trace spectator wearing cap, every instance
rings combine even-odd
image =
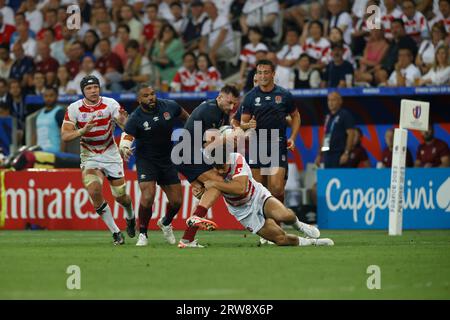
[[[429,72],[420,79],[419,85],[446,85],[450,84],[450,72],[449,47],[446,45],[442,45],[437,48],[435,55],[435,61],[432,67]]]
[[[434,137],[434,129],[431,124],[429,130],[422,132],[422,136],[425,141],[418,147],[416,156],[415,167],[422,167],[426,168],[437,167],[450,167],[450,151],[447,143],[444,141]]]
[[[122,77],[121,86],[126,90],[131,90],[135,88],[140,84],[149,83],[151,74],[152,73],[149,59],[141,54],[139,50],[140,46],[137,40],[131,39],[126,47],[126,50],[128,59],[124,69],[124,73]]]
[[[204,4],[205,10],[209,18],[203,25],[201,34],[202,36],[199,46],[200,52],[208,53],[211,61],[214,66],[217,66],[217,60],[226,60],[231,58],[236,54],[236,50],[233,39],[233,33],[229,19],[225,16],[219,15],[216,6],[213,1],[205,1]]]
[[[244,5],[240,19],[241,30],[244,35],[248,35],[249,27],[258,27],[262,30],[263,38],[269,40],[277,35],[281,31],[281,27],[279,24],[278,16],[280,13],[280,9],[278,1],[268,0],[247,0]]]
[[[150,52],[151,60],[156,68],[159,76],[157,80],[161,83],[164,82],[170,83],[178,70],[178,69],[182,64],[184,49],[183,45],[178,35],[173,27],[169,24],[165,24],[160,31],[158,38]]]
[[[384,139],[385,138],[386,147],[383,149],[381,157],[381,161],[377,165],[378,168],[391,168],[392,164],[393,143],[394,137],[394,129],[388,129],[385,133]],[[413,167],[414,164],[413,161],[412,155],[409,149],[407,147],[406,154],[406,167]]]
[[[77,75],[80,69],[81,61],[81,60],[84,55],[84,48],[81,42],[77,41],[76,41],[71,44],[69,49],[68,52],[68,56],[69,60],[65,65],[69,71],[72,80],[76,75]]]
[[[401,48],[398,53],[398,61],[395,66],[395,69],[392,73],[388,81],[388,85],[392,87],[407,87],[414,86],[421,76],[420,70],[413,64],[413,56],[411,50],[408,48]]]
[[[94,76],[98,78],[100,83],[100,88],[103,89],[105,88],[105,81],[103,77],[99,71],[95,69],[95,62],[93,57],[91,56],[84,56],[81,63],[80,70],[71,83],[72,83],[72,87],[69,89],[73,89],[76,90],[77,94],[82,94],[81,89],[79,85],[84,77],[90,75]]]
[[[438,47],[445,44],[445,40],[447,35],[443,22],[439,22],[432,26],[431,33],[431,39],[426,39],[422,41],[419,48],[418,53],[416,57],[415,63],[419,68],[421,70],[422,74],[426,74],[434,63],[435,61],[435,52]]]
[[[9,78],[11,69],[13,64],[14,64],[14,60],[12,59],[11,59],[9,47],[8,45],[0,45],[0,78],[6,79]]]
[[[11,67],[9,78],[13,79],[17,79],[21,84],[24,88],[28,83],[34,70],[34,63],[32,58],[25,55],[24,50],[21,43],[18,42],[13,45],[12,51],[14,56],[14,62]]]
[[[9,44],[12,36],[15,31],[15,29],[14,25],[7,24],[4,20],[3,14],[0,10],[0,44]]]
[[[200,53],[197,58],[197,64],[196,62],[197,68],[197,86],[196,91],[213,91],[220,90],[223,85],[220,72],[212,65],[207,54],[203,53]]]
[[[204,10],[204,6],[202,1],[196,0],[191,3],[191,16],[188,20],[186,27],[182,35],[183,41],[185,42],[186,50],[191,51],[198,49],[201,36],[201,33],[203,25],[208,19],[208,16]]]
[[[343,167],[352,168],[369,168],[370,164],[368,154],[366,150],[362,145],[362,139],[363,135],[362,130],[357,126],[354,131],[354,138],[353,143],[348,159],[347,163],[343,165]]]
[[[56,73],[59,66],[59,64],[57,60],[50,56],[50,49],[48,45],[41,40],[38,44],[38,56],[35,61],[36,72],[40,72],[44,74],[48,85],[52,85],[55,81],[56,77]]]
[[[352,86],[354,70],[352,64],[344,60],[343,58],[344,48],[342,42],[333,45],[332,50],[332,55],[333,61],[328,64],[326,68],[323,76],[322,87],[326,87],[337,88],[335,87],[343,88]]]
[[[262,35],[261,30],[257,27],[250,27],[248,33],[248,37],[250,42],[245,45],[240,54],[241,65],[240,68],[240,83],[243,84],[249,71],[255,68],[256,64],[256,52],[261,50],[264,51],[268,51],[267,47],[262,41]]]
[[[293,74],[293,68],[303,51],[301,46],[299,44],[299,33],[297,29],[291,29],[286,31],[285,42],[286,43],[282,48],[276,55],[276,58],[274,57],[277,66],[275,72],[275,83],[280,86],[286,88],[291,89],[294,87]],[[269,58],[271,61],[270,55],[274,55],[273,53],[269,53]]]
[[[297,68],[294,68],[293,73],[294,71],[294,89],[304,89],[319,88],[321,83],[321,79],[319,71],[311,68],[311,64],[310,57],[306,53],[302,53],[299,58],[297,64]]]
[[[137,19],[136,19],[134,11],[132,6],[127,4],[128,5],[123,5],[120,9],[120,13],[121,23],[126,24],[129,28],[130,32],[129,35],[130,39],[134,39],[138,41],[140,40],[140,37],[142,33],[143,27],[142,23]]]

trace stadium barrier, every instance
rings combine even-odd
[[[319,228],[328,229],[383,229],[387,231],[389,218],[389,190],[391,173],[391,169],[329,169],[317,171],[318,217]],[[403,229],[450,229],[450,168],[412,168],[406,170],[403,197]]]
[[[0,182],[1,190],[1,200],[0,209],[5,218],[4,228],[10,230],[21,230],[27,227],[33,229],[45,228],[51,230],[106,230],[104,223],[94,209],[87,192],[82,186],[80,169],[64,170],[34,170],[14,172],[10,171],[3,171],[1,176],[4,180]],[[214,220],[218,225],[220,229],[231,229],[242,230],[243,228],[232,215],[227,212],[224,201],[220,199],[208,213],[207,217]],[[185,221],[191,214],[193,208],[197,201],[192,195],[190,185],[184,178],[182,182],[183,194],[183,205],[173,222],[174,230],[185,230]],[[165,215],[167,204],[167,198],[158,186],[150,225],[150,229],[157,229],[156,222],[161,216]],[[104,188],[104,193],[118,225],[123,231],[126,227],[124,209],[114,202],[109,186],[105,179]],[[133,206],[137,212],[140,196],[140,192],[135,171],[126,171],[125,175],[127,180],[127,191],[132,198]]]

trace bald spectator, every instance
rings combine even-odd
[[[385,134],[385,138],[386,148],[382,151],[381,162],[376,166],[378,167],[391,168],[392,164],[393,140],[394,142],[394,129],[388,129]],[[411,167],[414,165],[412,155],[409,149],[407,147],[406,154],[406,167]]]
[[[48,85],[52,85],[55,81],[56,77],[56,73],[59,66],[59,64],[57,60],[50,56],[50,49],[48,45],[42,41],[38,43],[38,56],[35,61],[36,71],[44,74]]]
[[[99,71],[95,70],[95,65],[94,58],[90,56],[85,56],[82,60],[79,73],[76,75],[72,82],[71,82],[73,87],[70,88],[77,90],[77,94],[82,94],[80,86],[81,81],[85,76],[92,75],[98,78],[100,82],[100,86],[104,91],[105,87],[105,81],[103,77]]]
[[[434,137],[434,130],[432,125],[430,125],[429,130],[422,132],[422,136],[425,142],[419,145],[416,156],[415,167],[422,167],[426,168],[437,167],[450,167],[450,151],[448,145],[445,141],[438,139]]]
[[[34,70],[34,63],[32,58],[25,55],[24,50],[21,43],[18,42],[13,45],[12,51],[14,56],[14,62],[11,67],[10,74],[9,78],[18,80],[21,86],[25,87],[28,83]]]
[[[354,138],[355,133],[354,126],[354,119],[350,112],[342,108],[343,102],[341,95],[337,92],[333,92],[328,95],[328,106],[330,113],[326,116],[324,126],[324,136],[321,148],[315,162],[318,167],[322,160],[325,168],[336,168],[343,167],[350,160],[350,153],[354,144],[355,139]]]
[[[219,14],[215,4],[211,1],[205,1],[204,4],[205,10],[209,18],[203,25],[201,34],[202,38],[199,46],[200,52],[208,52],[212,64],[217,67],[217,60],[223,60],[230,59],[236,54],[236,50],[233,39],[233,32],[228,18]]]

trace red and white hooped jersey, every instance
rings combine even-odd
[[[71,123],[75,125],[77,129],[83,128],[91,119],[95,119],[96,124],[91,131],[82,136],[80,140],[81,150],[81,161],[121,162],[122,160],[117,146],[114,139],[115,120],[119,115],[120,106],[118,102],[111,98],[101,97],[99,101],[96,105],[88,105],[83,98],[69,105],[65,114],[64,123]]]
[[[196,73],[196,77],[197,85],[196,91],[210,91],[219,90],[222,86],[223,85],[220,72],[213,66],[212,66],[208,68],[207,73],[205,72],[199,71]]]
[[[401,10],[397,8],[396,8],[390,13],[385,12],[382,16],[381,18],[381,22],[383,26],[385,38],[390,39],[394,38],[393,37],[391,27],[392,22],[396,19],[401,18],[402,14]]]
[[[306,39],[306,41],[303,46],[303,51],[305,52],[311,57],[317,60],[317,61],[321,61],[323,57],[325,57],[330,49],[331,45],[329,41],[325,38],[322,37],[318,42],[315,42],[311,37]]]
[[[424,31],[428,30],[428,23],[425,17],[421,12],[417,11],[412,19],[410,19],[404,14],[402,14],[402,20],[404,21],[406,34],[414,38],[420,38],[421,36]]]
[[[178,69],[178,70],[173,79],[171,83],[171,87],[176,91],[184,91],[193,92],[196,90],[197,84],[197,76],[196,78],[197,71],[195,71],[191,72],[183,66]]]
[[[229,155],[230,166],[224,180],[228,182],[233,180],[233,178],[244,176],[248,176],[248,180],[244,195],[236,195],[223,193],[223,197],[229,209],[238,209],[243,206],[250,203],[255,193],[255,189],[259,187],[259,183],[254,180],[252,175],[252,171],[242,155],[234,152]],[[235,210],[230,210],[231,214],[236,215]]]

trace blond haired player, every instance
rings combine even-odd
[[[115,223],[109,206],[102,194],[102,186],[105,176],[109,181],[112,194],[117,202],[124,208],[127,215],[127,232],[130,237],[135,237],[135,218],[130,197],[126,192],[126,186],[124,178],[123,162],[113,136],[115,122],[123,129],[127,116],[126,112],[122,110],[118,102],[113,99],[100,96],[100,86],[99,79],[91,75],[83,78],[80,85],[84,98],[69,105],[67,109],[61,131],[62,140],[67,142],[80,137],[81,155],[80,153],[83,184],[87,190],[95,208],[113,235],[114,245],[124,244],[124,237]]]
[[[334,245],[333,241],[327,238],[319,239],[320,233],[318,229],[313,226],[300,222],[292,210],[288,209],[277,199],[260,183],[253,178],[251,170],[244,157],[238,153],[230,153],[222,164],[214,164],[215,171],[224,178],[223,182],[210,180],[206,181],[204,185],[206,189],[217,189],[222,193],[229,212],[249,231],[262,237],[267,240],[271,241],[280,246]],[[295,229],[304,233],[309,238],[305,238],[286,233],[276,222],[292,225]]]

